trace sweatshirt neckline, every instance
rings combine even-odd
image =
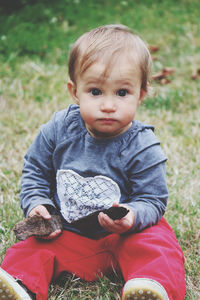
[[[82,126],[85,133],[86,138],[88,142],[95,144],[108,144],[114,142],[120,141],[124,138],[130,134],[130,132],[133,132],[133,128],[135,127],[135,121],[132,121],[132,125],[131,126],[128,130],[121,134],[117,136],[109,138],[98,138],[92,137],[86,128],[82,119],[81,120]]]

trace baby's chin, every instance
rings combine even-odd
[[[120,128],[114,131],[115,130],[97,130],[93,128],[94,129],[88,129],[89,132],[92,137],[97,138],[113,138],[121,135],[127,131],[128,131],[131,126],[132,126],[132,122],[126,126],[122,128]]]
[[[122,134],[124,132],[119,131],[121,132],[116,131],[118,132],[102,131],[94,130],[90,130],[89,132],[91,136],[98,139],[99,138],[113,138],[118,136]]]

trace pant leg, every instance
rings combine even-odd
[[[114,244],[114,254],[117,259],[124,277],[125,281],[135,278],[150,278],[155,280],[163,285],[167,292],[170,300],[183,300],[185,295],[185,281],[184,258],[182,251],[171,228],[167,223],[163,217],[162,219],[158,224],[139,233],[124,236],[118,241],[118,245]]]
[[[37,300],[42,300],[47,299],[48,290],[48,286],[50,282],[53,275],[54,258],[54,254],[49,250],[40,244],[35,238],[31,237],[24,241],[16,244],[9,248],[2,263],[1,267],[11,275],[15,278],[19,280],[31,291],[37,295]]]
[[[49,241],[39,240],[31,237],[24,241],[13,245],[7,252],[1,267],[14,277],[22,281],[28,288],[30,290],[37,295],[37,300],[43,300],[47,299],[48,291],[48,287],[52,279],[55,279],[61,272],[66,271],[75,274],[79,277],[88,281],[92,281],[101,276],[111,268],[113,257],[111,253],[105,249],[103,240],[92,240],[67,231],[64,231],[58,238]]]

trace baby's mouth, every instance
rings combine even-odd
[[[102,118],[98,120],[102,123],[108,124],[111,124],[115,122],[116,122],[116,120],[112,118]]]

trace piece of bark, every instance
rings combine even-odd
[[[84,232],[89,234],[95,232],[99,229],[101,228],[101,227],[98,221],[98,216],[100,212],[102,212],[108,215],[111,219],[115,220],[123,218],[129,211],[127,208],[123,207],[115,207],[113,206],[108,209],[100,210],[90,214],[82,218],[72,222],[71,225],[76,228]]]
[[[17,223],[14,227],[14,232],[18,240],[24,240],[27,238],[31,236],[39,236],[37,237],[47,236],[53,232],[57,230],[62,230],[62,226],[61,217],[58,215],[51,215],[51,219],[47,220],[43,218],[40,216],[35,215]]]

